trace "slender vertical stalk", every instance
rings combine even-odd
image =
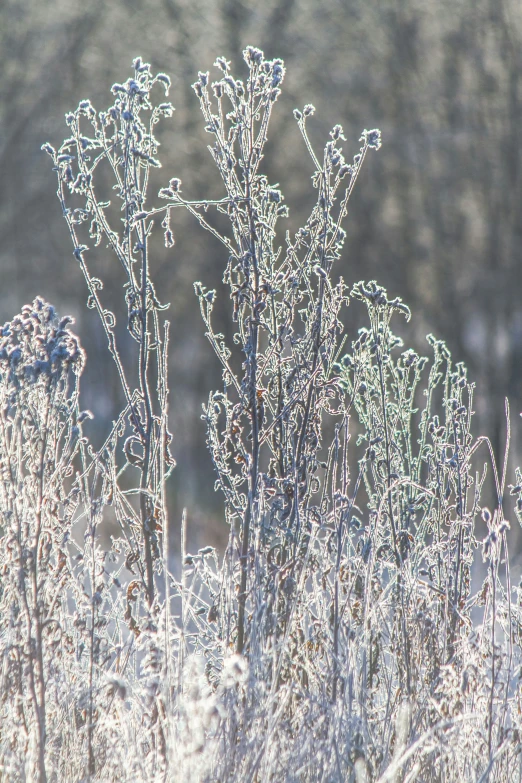
[[[245,194],[248,216],[250,249],[254,279],[253,288],[253,297],[254,303],[250,320],[249,354],[247,360],[249,367],[249,380],[250,414],[252,433],[252,451],[249,486],[248,503],[243,522],[241,549],[241,574],[238,601],[238,620],[237,651],[240,655],[244,650],[245,636],[245,613],[249,567],[250,532],[257,495],[259,464],[259,422],[257,408],[257,367],[259,344],[259,330],[256,309],[259,293],[259,273],[257,253],[257,238],[251,201],[251,190],[250,171],[252,151],[253,118],[251,114],[251,122],[249,130],[250,138],[250,160],[245,176]]]
[[[148,241],[143,227],[141,233],[141,253],[142,259],[140,296],[141,300],[141,325],[139,355],[140,388],[143,400],[145,413],[143,449],[144,453],[141,477],[140,509],[144,540],[147,593],[149,607],[153,604],[155,591],[153,565],[152,538],[153,532],[152,527],[154,523],[149,495],[152,454],[152,433],[154,424],[149,383],[149,360],[150,356],[149,341],[148,287],[149,283],[148,272]]]

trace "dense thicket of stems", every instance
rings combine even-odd
[[[471,435],[473,385],[444,343],[429,335],[430,360],[407,348],[392,331],[392,318],[411,316],[408,307],[373,281],[347,285],[335,272],[343,249],[348,203],[367,153],[382,146],[379,130],[363,130],[357,154],[348,163],[342,154],[343,128],[335,125],[320,157],[314,151],[306,127],[313,105],[294,112],[312,167],[316,199],[305,225],[278,245],[278,221],[288,216],[282,193],[261,170],[270,117],[286,71],[282,60],[266,60],[260,49],[246,47],[246,80],[235,79],[225,58],[217,58],[218,81],[201,72],[194,86],[224,189],[221,200],[186,199],[175,176],[159,193],[163,205],[147,206],[150,170],[159,166],[154,126],[173,106],[152,101],[152,89],[170,82],[137,57],[131,79],[113,86],[114,105],[99,114],[86,99],[67,119],[71,135],[57,150],[46,144],[58,178],[58,196],[88,290],[88,304],[100,314],[126,402],[100,450],[94,450],[81,430],[90,413],[79,409],[79,378],[85,359],[68,317],[60,320],[51,306],[39,298],[3,327],[0,337],[0,780],[77,781],[213,781],[394,782],[518,781],[522,773],[520,695],[522,592],[511,583],[505,510],[507,456],[499,470],[489,440]],[[212,325],[217,292],[195,283],[207,337],[223,368],[221,388],[210,393],[202,413],[230,536],[222,557],[210,545],[191,555],[186,549],[188,514],[182,519],[180,579],[169,570],[165,482],[173,465],[168,427],[168,329],[153,283],[150,235],[160,218],[167,247],[173,246],[172,210],[184,208],[226,248],[223,282],[230,292],[233,333],[230,343]],[[122,268],[127,329],[136,344],[134,364],[122,350],[115,314],[101,303],[102,281],[91,274],[86,258],[90,243],[105,243]],[[367,309],[358,334],[345,334],[342,312],[349,303]],[[498,504],[492,511],[482,506],[481,493],[488,468],[493,474]],[[109,175],[121,207],[120,223],[109,200],[99,200]],[[522,516],[522,473],[510,489]],[[479,561],[478,525],[488,528]]]

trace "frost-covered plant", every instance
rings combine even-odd
[[[517,692],[513,682],[518,605],[512,601],[503,506],[505,467],[500,478],[487,440],[471,435],[472,389],[463,364],[453,365],[446,345],[428,336],[434,354],[431,366],[392,334],[390,323],[394,311],[410,317],[409,309],[373,281],[348,287],[333,277],[345,236],[341,223],[365,154],[381,144],[378,130],[363,131],[359,153],[347,164],[338,143],[344,138],[341,126],[333,128],[320,161],[305,131],[313,106],[294,113],[315,169],[316,202],[304,226],[279,247],[275,223],[286,214],[282,193],[259,172],[269,118],[285,70],[281,61],[266,61],[258,49],[244,51],[249,73],[244,83],[233,78],[226,60],[216,61],[222,77],[210,87],[208,74],[201,73],[194,86],[213,145],[211,150],[227,194],[215,207],[229,216],[231,233],[223,236],[190,205],[191,212],[222,241],[229,255],[223,282],[229,286],[236,332],[230,345],[211,326],[216,293],[195,284],[208,338],[223,366],[223,388],[211,394],[204,410],[208,441],[232,534],[222,563],[213,580],[202,565],[202,579],[210,591],[207,616],[201,616],[195,642],[205,648],[211,681],[218,682],[225,651],[233,647],[249,661],[249,676],[223,734],[213,773],[218,780],[395,780],[404,775],[425,780],[476,779],[483,774],[503,781],[519,763]],[[341,311],[350,299],[365,302],[370,320],[347,351]],[[499,504],[492,515],[479,501],[487,467],[477,472],[476,459],[481,445],[494,473]],[[490,529],[483,547],[487,576],[479,592],[472,590],[472,568],[477,552],[476,525],[481,516]],[[179,194],[169,194],[174,203],[184,203]]]
[[[224,277],[233,303],[233,321],[238,325],[234,340],[242,355],[242,376],[235,373],[230,362],[235,346],[226,346],[222,336],[213,330],[211,319],[216,294],[195,283],[208,338],[223,366],[223,389],[211,394],[205,410],[209,446],[218,475],[217,487],[225,493],[227,519],[240,547],[236,648],[241,653],[249,636],[245,614],[246,598],[253,573],[250,552],[253,546],[268,551],[275,545],[281,547],[279,564],[294,581],[296,557],[304,557],[310,529],[309,507],[311,498],[318,490],[318,451],[321,446],[321,418],[336,405],[337,390],[331,371],[343,340],[340,313],[348,298],[344,280],[331,284],[332,265],[340,256],[346,234],[341,226],[347,211],[347,204],[368,149],[380,147],[380,133],[376,130],[363,132],[363,145],[351,164],[346,163],[339,144],[344,137],[341,126],[336,125],[319,164],[306,134],[306,120],[315,112],[312,105],[294,113],[316,169],[312,180],[318,196],[310,217],[292,240],[287,233],[285,250],[277,246],[277,222],[289,214],[280,189],[270,185],[260,169],[273,104],[278,97],[285,70],[282,60],[265,61],[261,51],[250,46],[243,52],[249,71],[245,83],[232,77],[229,65],[222,57],[217,62],[222,79],[212,84],[213,100],[210,95],[208,74],[202,72],[194,86],[208,130],[213,135],[212,153],[227,195],[216,207],[230,218],[231,238],[217,233],[193,206],[188,208],[221,240],[229,255]],[[227,618],[233,607],[221,607],[220,618]],[[171,194],[174,203],[183,203],[180,194]]]
[[[245,81],[235,78],[226,59],[218,58],[219,79],[211,85],[205,72],[194,85],[225,192],[221,200],[186,199],[176,176],[159,193],[163,205],[147,206],[150,169],[158,166],[154,124],[173,107],[151,102],[151,88],[170,81],[137,58],[129,81],[114,85],[115,104],[99,115],[87,100],[66,117],[72,134],[57,151],[47,145],[59,180],[58,195],[89,292],[88,304],[99,312],[127,401],[101,449],[94,451],[82,434],[77,381],[84,357],[66,319],[60,321],[40,299],[4,328],[0,343],[1,564],[0,617],[0,780],[113,781],[392,782],[511,781],[520,780],[521,589],[511,585],[504,511],[507,460],[499,471],[488,439],[471,435],[473,385],[443,343],[430,336],[431,364],[392,333],[392,317],[411,316],[408,308],[373,281],[348,285],[334,272],[345,242],[343,220],[366,153],[381,146],[379,130],[362,131],[358,153],[347,163],[342,153],[343,129],[336,124],[321,156],[316,155],[306,129],[312,105],[294,113],[313,166],[314,205],[303,227],[280,243],[277,222],[288,215],[282,192],[261,171],[270,117],[284,77],[284,63],[247,46]],[[230,291],[233,338],[230,343],[212,325],[217,292],[194,284],[208,338],[223,368],[222,387],[210,393],[202,417],[231,536],[222,557],[211,547],[186,552],[186,516],[182,521],[180,579],[168,573],[164,482],[172,465],[167,424],[167,326],[151,280],[150,235],[159,216],[168,248],[172,246],[171,210],[182,207],[219,240],[226,250],[223,281]],[[90,240],[107,243],[123,268],[128,331],[137,343],[136,366],[125,367],[118,347],[115,315],[101,303],[102,282],[91,274],[85,259]],[[367,307],[368,323],[354,335],[345,334],[342,312],[350,302]],[[121,205],[121,228],[111,228],[111,203],[99,199],[110,174]],[[493,474],[497,502],[491,512],[480,501],[488,464]],[[121,531],[103,548],[99,529],[115,521]],[[522,516],[522,474],[510,488]],[[230,219],[228,234],[213,221],[213,209]],[[488,527],[479,561],[478,524]]]
[[[167,559],[165,481],[174,463],[169,453],[167,360],[168,328],[152,283],[149,250],[150,225],[143,219],[150,169],[158,167],[153,130],[160,117],[173,114],[169,103],[153,104],[149,94],[157,84],[168,90],[169,80],[165,74],[152,75],[147,64],[135,59],[132,79],[113,86],[114,104],[99,115],[87,99],[65,117],[71,134],[57,150],[45,144],[58,177],[58,197],[73,241],[74,255],[88,286],[88,306],[98,311],[122,385],[125,404],[101,448],[95,452],[81,434],[81,423],[88,415],[77,411],[78,385],[71,385],[69,367],[82,367],[83,353],[71,358],[75,340],[68,327],[71,319],[57,320],[50,306],[38,300],[5,326],[2,340],[3,490],[6,501],[16,503],[17,517],[8,505],[2,511],[1,535],[8,551],[2,583],[1,642],[3,712],[0,724],[0,745],[5,774],[15,779],[79,779],[101,775],[117,731],[119,709],[135,673],[140,672],[140,692],[133,695],[134,736],[142,755],[139,775],[148,776],[165,755],[158,668],[164,661],[155,641],[160,608],[156,600],[159,584],[165,597]],[[102,304],[103,281],[93,275],[85,259],[89,246],[106,243],[123,270],[128,332],[136,343],[135,364],[123,361],[115,314]],[[121,534],[112,536],[112,545],[100,547],[100,523],[118,525]],[[110,187],[111,176],[123,219],[98,193]],[[117,753],[111,762],[117,770]]]
[[[74,247],[74,255],[87,284],[89,295],[87,305],[98,312],[106,334],[109,349],[118,371],[127,407],[122,413],[120,428],[127,418],[129,427],[124,447],[126,462],[139,470],[139,534],[135,525],[129,553],[136,563],[150,606],[153,602],[155,593],[154,571],[161,559],[161,534],[164,510],[162,495],[165,473],[173,463],[168,451],[171,438],[167,428],[167,368],[168,324],[160,315],[169,306],[160,304],[153,284],[149,248],[149,237],[153,226],[145,211],[151,169],[161,167],[156,157],[159,143],[154,134],[155,127],[162,117],[171,117],[174,110],[170,102],[153,103],[151,93],[157,84],[168,94],[171,79],[163,73],[152,76],[150,65],[137,58],[133,62],[134,74],[123,84],[114,84],[111,89],[115,99],[107,111],[97,112],[89,100],[82,100],[76,111],[67,114],[65,118],[71,134],[56,151],[49,143],[43,147],[53,160],[58,180],[58,196]],[[105,243],[123,269],[127,315],[127,331],[137,344],[137,367],[125,367],[118,344],[115,314],[101,303],[103,281],[91,274],[85,257],[91,244],[96,247]],[[120,204],[120,217],[108,199],[99,199],[98,182],[107,193],[108,177],[112,179],[112,188]],[[122,505],[117,504],[120,522],[129,517],[135,522],[136,514],[121,497]],[[168,246],[174,245],[168,212],[164,221],[165,239]],[[129,378],[137,376],[134,390]]]
[[[0,625],[1,695],[3,718],[0,733],[4,770],[9,779],[45,780],[45,759],[46,743],[55,730],[47,703],[57,696],[53,691],[67,681],[63,656],[68,645],[59,618],[64,591],[70,576],[67,547],[75,501],[67,486],[73,471],[74,459],[82,445],[82,423],[87,414],[78,411],[78,380],[85,358],[77,338],[70,329],[72,318],[59,319],[50,305],[38,297],[0,331],[0,532],[1,538]]]
[[[132,540],[117,540],[109,550],[102,548],[98,539],[100,523],[116,505],[127,501],[116,474],[119,421],[99,454],[92,450],[82,432],[83,423],[92,416],[89,411],[79,411],[79,379],[86,357],[71,329],[72,317],[58,318],[52,306],[38,298],[2,328],[0,339],[0,510],[1,570],[0,593],[0,780],[78,780],[102,770],[114,736],[120,704],[126,692],[135,648],[139,651],[142,681],[134,703],[140,715],[151,720],[134,734],[143,745],[156,742],[159,686],[154,657],[157,607],[151,612],[139,608],[142,583],[134,569],[139,558],[131,558]],[[119,579],[123,570],[129,578],[124,588]]]

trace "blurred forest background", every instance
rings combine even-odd
[[[210,70],[219,54],[231,60],[236,74],[245,75],[241,52],[248,43],[262,48],[268,58],[283,57],[288,71],[275,111],[264,168],[272,184],[280,183],[290,209],[289,230],[295,230],[313,202],[312,167],[291,111],[311,101],[318,111],[308,125],[315,145],[320,151],[335,123],[344,125],[346,157],[356,154],[362,128],[381,128],[384,148],[369,157],[351,202],[344,257],[337,270],[348,283],[375,278],[412,307],[413,320],[403,333],[418,351],[430,355],[424,337],[429,331],[446,340],[455,361],[464,361],[477,384],[475,434],[488,434],[500,454],[505,440],[504,396],[510,397],[513,429],[512,466],[522,461],[522,240],[522,5],[519,0],[316,0],[110,0],[3,0],[0,5],[2,76],[0,83],[0,321],[8,320],[39,293],[64,313],[73,314],[89,360],[83,379],[83,405],[96,415],[89,434],[99,444],[123,400],[96,312],[85,309],[86,292],[55,193],[55,175],[40,145],[47,140],[57,147],[68,134],[63,115],[86,97],[100,110],[111,104],[110,85],[132,76],[131,60],[138,55],[173,78],[170,99],[176,108],[175,117],[159,126],[161,170],[158,175],[158,189],[174,176],[182,177],[185,198],[220,197],[220,184],[206,145],[208,141],[191,86],[200,70]],[[220,382],[219,366],[208,345],[192,285],[196,279],[219,291],[226,257],[221,246],[198,227],[188,214],[173,212],[176,246],[166,251],[160,229],[151,273],[163,301],[171,301],[171,423],[178,466],[170,483],[172,532],[176,538],[183,506],[187,506],[192,530],[217,543],[225,535],[221,497],[214,494],[214,476],[206,446],[200,405]],[[114,296],[122,299],[120,267],[107,249],[88,256],[106,282],[104,303],[112,308]],[[349,330],[366,324],[364,309],[353,305],[348,312]],[[226,318],[230,303],[225,293],[216,311],[227,334],[232,330]]]

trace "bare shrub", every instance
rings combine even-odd
[[[88,304],[99,312],[127,402],[101,450],[95,451],[82,434],[77,382],[84,357],[66,319],[61,322],[41,299],[4,327],[0,351],[2,503],[2,588],[0,601],[2,779],[157,781],[513,781],[520,777],[520,588],[511,585],[504,513],[507,457],[499,470],[489,440],[471,435],[473,386],[462,363],[454,364],[447,346],[430,335],[431,361],[408,348],[392,332],[392,318],[411,316],[408,307],[373,281],[348,285],[334,273],[343,248],[348,203],[367,153],[382,146],[379,130],[362,131],[358,153],[347,162],[342,152],[343,130],[336,124],[321,156],[316,156],[305,127],[313,106],[294,113],[314,168],[315,203],[305,225],[278,245],[277,222],[288,215],[282,192],[260,172],[270,117],[284,77],[284,63],[247,46],[245,81],[233,77],[228,61],[217,58],[218,81],[201,72],[194,85],[225,194],[221,200],[185,199],[178,177],[159,191],[164,206],[146,206],[150,170],[158,166],[154,124],[173,107],[152,102],[151,90],[170,81],[137,58],[132,79],[112,87],[116,102],[100,114],[85,100],[67,119],[72,134],[57,151],[47,145],[59,180],[58,195],[89,292]],[[186,552],[186,516],[182,519],[180,579],[169,573],[165,481],[173,465],[167,421],[167,326],[153,284],[148,241],[156,220],[161,219],[167,248],[173,245],[172,209],[185,208],[226,248],[224,283],[229,288],[234,332],[230,345],[212,323],[217,292],[195,283],[207,337],[223,368],[223,387],[210,393],[203,410],[209,448],[231,535],[222,558],[212,547]],[[117,343],[115,315],[101,304],[102,281],[91,275],[85,259],[90,241],[107,243],[123,270],[128,331],[136,343],[136,366],[126,367]],[[95,178],[112,175],[123,219],[112,228],[109,202],[100,201]],[[354,336],[344,334],[343,310],[350,302],[367,310],[367,324]],[[491,512],[480,497],[488,468],[493,472],[498,504]],[[101,547],[100,524],[120,526],[110,548]],[[522,480],[519,471],[511,491],[522,514]],[[488,527],[478,568],[478,524]],[[226,215],[231,231],[222,233],[212,211]]]

